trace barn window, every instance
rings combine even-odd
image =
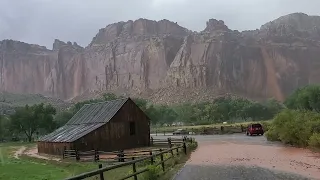
[[[136,131],[135,133],[135,122],[130,122],[130,135],[135,135]]]

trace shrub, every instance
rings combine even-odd
[[[267,139],[267,140],[272,141],[280,141],[279,136],[274,127],[269,127],[269,129],[265,134],[265,135]]]
[[[266,134],[267,140],[279,140],[287,144],[295,145],[304,147],[309,145],[311,141],[311,137],[314,133],[318,133],[320,125],[320,114],[314,112],[308,111],[287,110],[284,110],[275,117],[271,125],[269,130]],[[312,141],[313,143],[316,141],[313,137]]]
[[[316,148],[320,148],[320,133],[315,133],[310,137],[309,142],[309,146],[316,147]]]
[[[143,172],[142,178],[143,176],[143,180],[154,180],[158,179],[159,175],[161,172],[161,168],[160,166],[150,165],[148,167],[147,165],[148,171],[144,173]]]
[[[261,124],[263,127],[264,131],[268,131],[270,129],[271,123],[270,121],[262,121]]]
[[[178,164],[179,164],[179,158],[178,157],[174,157],[172,160],[172,166],[174,166]]]
[[[188,143],[187,145],[188,147],[186,148],[191,150],[191,151],[195,150],[198,146],[198,143],[194,140],[193,139],[192,143]]]

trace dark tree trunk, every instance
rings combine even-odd
[[[27,136],[28,140],[28,142],[31,142],[32,140],[32,136]]]
[[[27,135],[28,142],[31,142],[32,141],[32,137],[33,133],[31,133],[25,132],[26,137]]]

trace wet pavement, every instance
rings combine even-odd
[[[178,175],[173,180],[307,180],[309,179],[300,176],[276,171],[272,171],[268,169],[257,167],[235,166],[212,165],[210,166],[190,165],[186,165]]]
[[[173,180],[227,180],[231,179],[244,180],[253,180],[257,179],[262,180],[266,179],[275,180],[287,180],[320,179],[320,155],[312,152],[306,149],[297,148],[284,146],[280,143],[268,142],[264,136],[246,136],[242,134],[234,134],[232,135],[218,135],[194,136],[198,142],[198,149],[192,153],[190,158],[186,164]],[[152,136],[155,138],[168,138],[168,136]]]

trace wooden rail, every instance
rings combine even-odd
[[[70,150],[65,149],[63,155],[62,159],[74,159],[78,161],[80,160],[85,161],[95,161],[104,160],[110,162],[124,162],[128,160],[132,160],[132,158],[136,158],[146,156],[148,156],[153,153],[159,151],[159,149],[142,150],[138,151],[124,152],[123,150],[117,151],[108,152],[95,150],[86,151]],[[182,138],[175,138],[159,139],[155,139],[151,138],[150,141],[150,145],[153,146],[161,146],[162,148],[160,149],[164,150],[163,147],[171,148],[176,145],[180,145],[184,142],[189,142],[193,143],[191,138],[184,137]],[[105,157],[103,156],[109,155],[112,157]]]
[[[161,165],[163,171],[165,171],[165,162],[174,157],[174,155],[179,155],[179,151],[183,150],[184,153],[187,154],[187,149],[186,142],[183,142],[181,145],[170,148],[166,150],[164,150],[160,149],[158,153],[152,154],[152,152],[149,156],[140,158],[139,159],[131,158],[131,161],[126,162],[112,166],[106,167],[102,167],[101,163],[99,166],[99,169],[88,172],[72,177],[65,179],[68,180],[81,180],[87,178],[100,175],[99,176],[100,180],[105,180],[104,175],[103,173],[111,170],[123,167],[132,165],[132,167],[133,173],[124,177],[118,180],[123,180],[128,179],[134,176],[134,180],[138,180],[138,175],[148,171],[150,170],[148,168],[144,168],[140,170],[137,171],[136,166],[137,163],[145,161],[149,161],[151,165],[153,165],[157,166]],[[160,156],[160,162],[155,163],[155,159]],[[164,156],[166,154],[170,154],[172,155],[165,159]],[[173,153],[175,151],[178,153]]]

